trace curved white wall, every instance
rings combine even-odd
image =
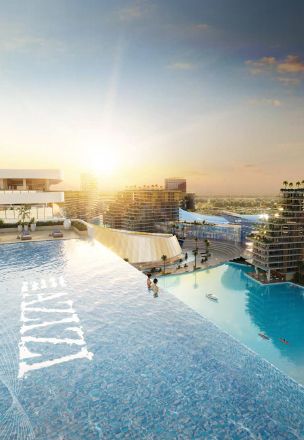
[[[182,251],[180,246],[176,237],[170,234],[159,234],[139,233],[113,229],[98,226],[94,226],[95,238],[122,258],[127,258],[130,263],[137,264],[144,264],[151,263],[156,265],[158,264],[162,264],[161,256],[166,255],[168,259],[168,262],[177,260],[181,257]]]

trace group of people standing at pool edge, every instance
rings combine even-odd
[[[158,297],[159,289],[158,285],[158,281],[156,277],[153,281],[153,283],[151,279],[151,275],[149,272],[147,275],[147,286],[148,290],[152,290],[154,298]]]

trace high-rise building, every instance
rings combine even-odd
[[[64,201],[64,192],[51,189],[51,186],[63,182],[63,177],[62,172],[57,169],[0,169],[0,219],[6,222],[16,222],[18,219],[18,208],[23,205],[30,207],[30,217],[39,220],[51,219],[57,215],[60,215],[60,207]]]
[[[78,218],[87,221],[91,221],[98,218],[101,220],[104,213],[108,207],[110,203],[114,200],[114,195],[108,193],[104,193],[97,191],[65,191],[64,213],[66,217],[71,218]]]
[[[177,178],[173,177],[175,178],[166,178],[165,181],[165,189],[168,190],[172,190],[181,191],[183,194],[180,205],[183,209],[193,211],[195,210],[195,194],[193,193],[187,193],[187,183],[185,178]]]
[[[104,215],[104,224],[109,227],[119,229],[148,232],[154,232],[156,223],[172,221],[178,221],[179,217],[179,208],[180,202],[184,195],[183,191],[175,190],[170,190],[162,189],[156,185],[150,187],[132,188],[128,188],[118,193],[114,202],[110,204],[109,208]]]
[[[253,264],[259,269],[266,272],[268,280],[273,276],[280,275],[287,280],[291,280],[298,271],[304,259],[304,188],[300,188],[299,181],[296,188],[292,187],[281,189],[282,198],[281,202],[281,206],[276,213],[269,218],[260,229],[253,239]]]
[[[101,217],[105,209],[103,195],[99,190],[98,177],[94,174],[89,172],[80,174],[80,191],[65,191],[65,198],[64,211],[66,216],[70,218],[77,218],[88,221],[92,221],[93,219]]]
[[[177,190],[186,193],[187,189],[186,179],[184,178],[166,178],[165,181],[165,189],[168,190]]]
[[[95,175],[91,173],[82,173],[80,177],[81,181],[80,183],[80,187],[81,191],[90,192],[95,192],[99,190],[98,177]]]

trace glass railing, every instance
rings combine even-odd
[[[50,190],[42,189],[37,189],[33,190],[27,189],[1,189],[0,187],[0,192],[3,194],[15,194],[34,193],[53,192],[64,192],[62,191],[54,190],[48,189]]]

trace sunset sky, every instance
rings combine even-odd
[[[304,133],[303,108],[304,86],[304,0],[159,0],[155,1],[81,0],[0,0],[0,168],[63,168],[66,178],[65,187],[77,187],[79,172],[92,168],[101,175],[102,190],[114,189],[131,184],[162,183],[164,177],[179,176],[188,178],[189,190],[202,194],[269,194],[277,192],[282,180],[304,180]]]

